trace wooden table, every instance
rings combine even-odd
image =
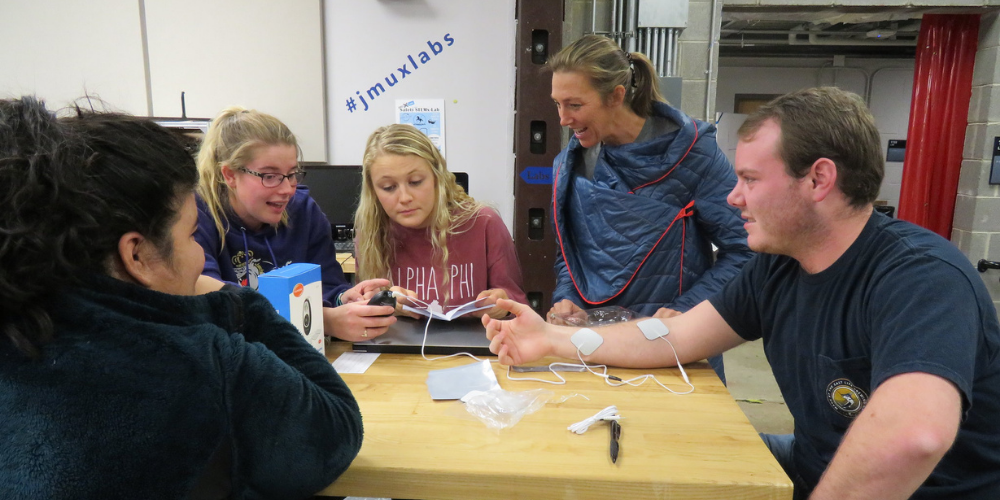
[[[418,355],[384,354],[363,374],[342,374],[360,404],[365,430],[363,449],[347,471],[319,495],[436,499],[669,499],[791,499],[793,486],[706,361],[692,364],[686,369],[697,390],[689,395],[673,395],[650,381],[640,387],[612,387],[590,373],[564,373],[566,386],[507,380],[505,366],[492,364],[502,389],[514,391],[542,388],[552,390],[557,398],[574,393],[589,396],[589,401],[576,396],[560,404],[548,404],[510,428],[496,432],[470,415],[456,401],[431,401],[425,382],[428,371],[474,362],[466,357],[428,362]],[[596,423],[582,436],[569,431],[566,426],[590,417],[608,405],[617,405],[622,417],[621,453],[616,465],[609,459],[609,431],[607,423]],[[675,369],[652,370],[663,384],[682,390],[686,388]],[[350,348],[349,342],[328,345],[327,356],[331,361]],[[624,378],[650,372],[646,370],[611,369],[611,373]]]
[[[341,266],[344,273],[353,275],[356,271],[356,266],[355,257],[350,253],[337,253],[336,256],[338,262]]]

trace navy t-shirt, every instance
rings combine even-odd
[[[765,352],[795,422],[795,462],[803,484],[811,491],[832,459],[843,436],[876,388],[889,377],[907,372],[925,372],[945,378],[956,385],[963,397],[963,418],[955,444],[912,498],[1000,498],[1000,329],[995,308],[983,282],[969,262],[950,242],[913,224],[888,218],[875,212],[858,238],[832,266],[818,273],[808,275],[792,257],[759,254],[710,302],[732,328],[747,341],[762,338]]]

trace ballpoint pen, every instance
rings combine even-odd
[[[621,427],[617,420],[610,420],[610,456],[613,463],[616,463],[619,453],[619,440],[621,433]]]

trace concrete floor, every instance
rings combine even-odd
[[[793,422],[763,352],[762,342],[758,341],[746,343],[725,353],[724,358],[728,389],[755,428],[759,432],[780,434],[793,432]]]

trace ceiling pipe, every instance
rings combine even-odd
[[[765,39],[732,39],[728,40],[720,40],[719,45],[722,46],[785,46],[791,45],[785,40]],[[809,45],[804,42],[798,45]]]
[[[788,45],[808,45],[831,46],[916,46],[916,40],[911,41],[893,40],[859,40],[855,39],[847,40],[841,40],[832,38],[832,32],[819,32],[826,36],[820,37],[816,31],[810,30],[809,32],[792,30],[788,36]],[[798,39],[799,34],[808,36],[807,42]]]
[[[597,0],[592,0],[592,18],[591,33],[596,33],[597,29],[596,27],[597,19],[596,20],[597,12]]]
[[[801,34],[805,35],[809,33],[804,29],[805,25],[801,25],[794,28],[788,32],[788,45],[808,45],[808,41],[801,41],[798,39],[798,35]]]
[[[716,11],[719,10],[719,0],[713,0],[711,5],[710,28],[708,44],[705,95],[704,120],[710,123],[715,123],[714,117],[710,115],[711,110],[712,94],[711,95],[714,61],[716,54],[715,49],[720,39],[719,29],[721,29],[721,22],[716,27]]]
[[[909,41],[899,40],[842,40],[824,36],[821,38],[818,34],[810,33],[808,39],[810,45],[843,45],[866,46],[917,46],[916,40]]]
[[[720,33],[730,35],[735,34],[758,35],[785,35],[796,32],[795,30],[758,30],[736,29],[723,29]],[[819,34],[833,36],[865,36],[869,31],[824,31]],[[919,34],[919,29],[911,30],[905,30],[899,29],[895,30],[897,35],[916,36]],[[799,30],[798,33],[805,34],[808,32]]]
[[[638,0],[628,0],[627,5],[628,17],[627,15],[626,36],[626,47],[628,52],[636,52],[638,48],[637,32],[638,34]]]

